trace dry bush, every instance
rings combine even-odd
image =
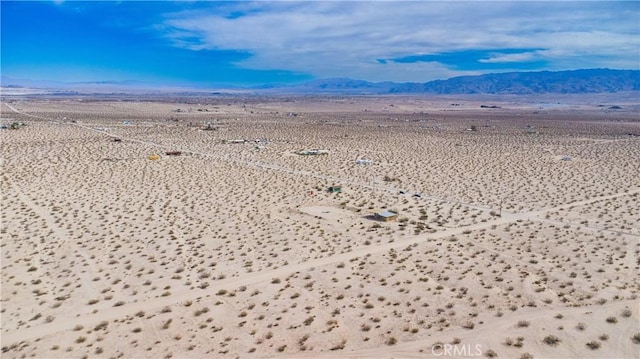
[[[547,335],[543,340],[544,343],[551,346],[555,346],[559,344],[561,342],[560,338],[554,335]]]
[[[600,348],[601,345],[600,342],[594,340],[587,343],[586,342],[586,346],[590,348],[591,350],[595,350],[599,348]]]

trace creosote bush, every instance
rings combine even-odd
[[[547,335],[543,340],[544,343],[551,346],[555,346],[559,344],[561,342],[560,338],[554,335]]]

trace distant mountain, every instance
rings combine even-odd
[[[404,83],[384,82],[376,83],[345,78],[326,79],[316,80],[295,85],[271,87],[272,92],[286,91],[310,93],[410,94],[424,93],[429,94],[531,94],[554,93],[572,94],[589,93],[606,93],[626,91],[640,91],[640,70],[585,69],[583,70],[564,71],[518,72],[489,74],[474,76],[466,76],[456,77],[445,80],[437,80],[424,83]]]
[[[340,90],[363,89],[380,90],[385,88],[379,84],[361,80],[356,80],[348,78],[330,78],[328,79],[321,79],[303,83],[295,86],[295,87],[303,89],[320,90]]]
[[[629,91],[640,91],[640,71],[626,70],[589,69],[581,70],[552,72],[548,71],[536,72],[519,72],[458,77],[446,80],[432,81],[424,84],[421,92],[444,94],[473,94],[477,93],[490,94],[529,94],[552,93],[599,93]],[[414,88],[397,87],[391,91],[405,92]]]
[[[640,91],[640,70],[583,69],[568,71],[515,72],[456,77],[445,80],[437,80],[424,83],[371,82],[346,78],[334,78],[322,79],[296,84],[268,84],[244,87],[240,86],[214,86],[198,88],[187,86],[167,86],[135,81],[66,82],[48,81],[37,81],[26,79],[17,79],[1,76],[0,83],[3,89],[0,94],[23,93],[48,93],[76,91],[80,93],[171,93],[177,91],[188,93],[197,93],[214,89],[219,92],[271,94],[374,94],[378,95],[391,94],[534,94],[557,93],[564,94],[611,93],[629,91]]]

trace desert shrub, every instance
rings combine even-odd
[[[521,328],[530,326],[530,322],[525,320],[520,320],[519,322],[518,320],[517,327]]]
[[[591,350],[595,350],[599,348],[600,348],[601,345],[600,342],[594,340],[587,343],[586,342],[586,346],[590,348]]]
[[[505,343],[504,344],[508,346],[512,346],[514,342],[512,341],[514,340],[508,337],[505,339]]]
[[[472,329],[476,326],[475,325],[473,322],[469,321],[468,321],[462,325],[463,328],[468,329]]]
[[[194,312],[194,316],[200,316],[202,314],[209,312],[209,308],[207,307],[205,307],[199,310],[197,310]]]
[[[555,346],[561,342],[560,338],[554,335],[547,335],[543,340],[544,343],[551,346]]]
[[[345,340],[343,339],[342,341],[331,348],[329,349],[333,351],[336,350],[341,350],[345,348],[347,340]]]

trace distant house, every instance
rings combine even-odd
[[[312,155],[326,155],[330,152],[328,150],[318,149],[304,149],[306,150],[301,150],[296,152],[296,154],[307,156]]]
[[[327,192],[334,193],[338,193],[342,192],[342,186],[337,185],[339,186],[333,185],[335,186],[332,186],[328,187]]]
[[[390,211],[382,211],[375,214],[375,219],[386,222],[392,221],[396,221],[398,214]]]
[[[206,131],[212,131],[217,130],[219,129],[210,123],[206,123],[208,124],[202,129]]]

